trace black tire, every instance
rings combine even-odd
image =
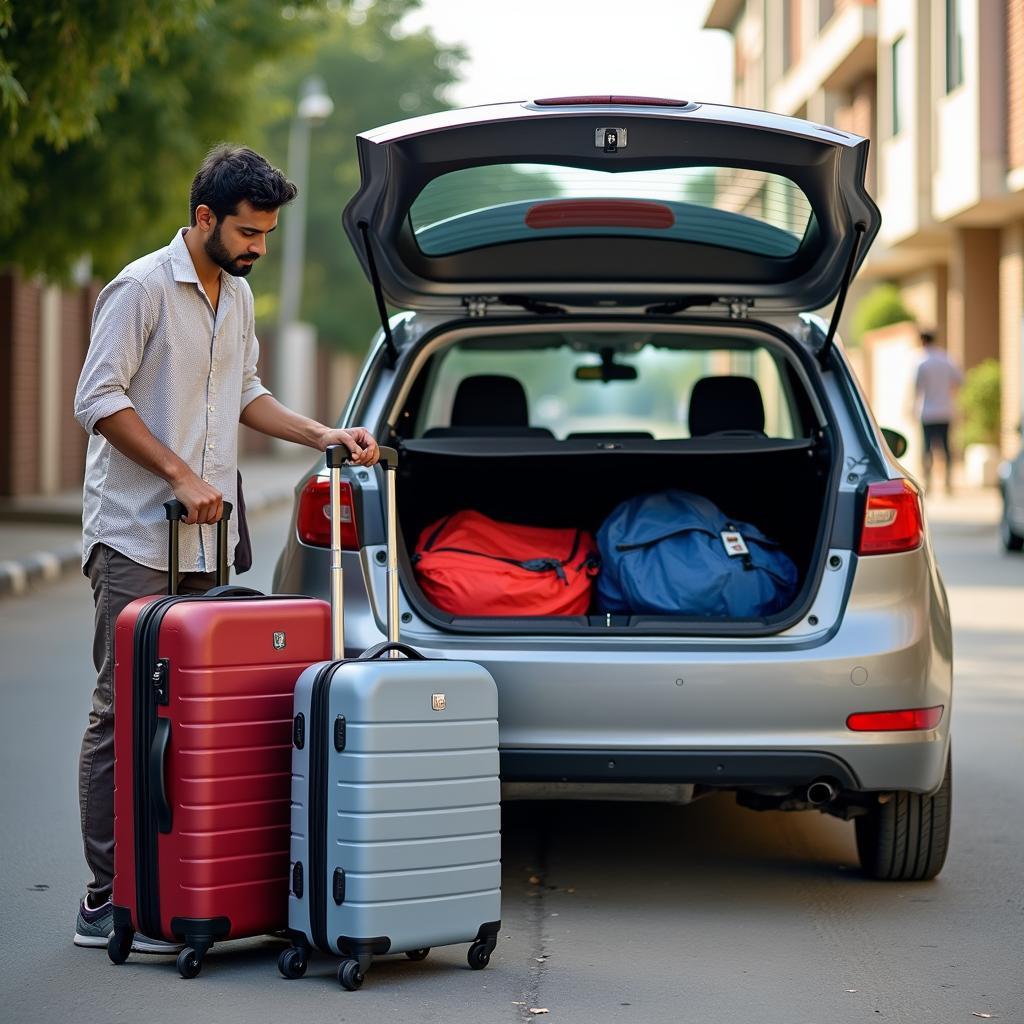
[[[202,959],[194,949],[187,946],[180,951],[177,957],[176,964],[178,971],[182,978],[187,979],[195,978],[200,973],[202,966]]]
[[[131,929],[121,930],[115,929],[108,938],[107,948],[108,956],[113,964],[118,965],[125,963],[130,955],[134,934]]]
[[[430,952],[430,947],[419,949],[406,951],[406,957],[412,961],[421,961],[426,959]]]
[[[470,946],[467,957],[468,964],[474,970],[482,970],[488,965],[490,958],[490,952],[485,943],[477,942]]]
[[[282,951],[278,960],[278,969],[283,977],[291,980],[300,978],[305,974],[308,963],[308,959],[302,950],[295,947],[291,947]]]
[[[1019,552],[1024,549],[1024,537],[1014,531],[1009,516],[1009,510],[1005,494],[1003,500],[1003,510],[1000,523],[1000,535],[1003,547],[1008,552]]]
[[[934,879],[942,869],[947,853],[951,819],[951,767],[948,760],[943,781],[938,791],[930,796],[901,791],[894,793],[889,801],[872,809],[868,814],[855,819],[857,846],[862,869],[870,878],[893,881],[922,881]]]
[[[360,988],[364,980],[364,976],[360,969],[358,961],[353,959],[343,960],[339,966],[338,971],[338,980],[340,985],[348,991],[355,991]]]

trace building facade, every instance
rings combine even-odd
[[[993,356],[1002,367],[1002,449],[1007,455],[1018,450],[1024,407],[1024,0],[713,0],[704,26],[731,32],[735,46],[735,103],[812,120],[869,137],[873,143],[867,183],[884,216],[881,231],[851,293],[848,311],[872,284],[885,279],[898,284],[906,307],[923,326],[933,327],[955,361],[967,369]]]

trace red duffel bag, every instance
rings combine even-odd
[[[499,522],[475,511],[463,510],[425,527],[417,543],[413,561],[419,586],[435,606],[448,613],[467,616],[517,616],[582,615],[589,611],[593,579],[599,568],[596,541],[584,530],[535,527]]]

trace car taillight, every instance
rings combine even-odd
[[[306,544],[330,548],[331,538],[330,507],[330,487],[329,480],[314,476],[307,483],[300,494],[297,518],[297,531],[299,539]],[[351,484],[343,480],[341,484],[341,546],[347,550],[358,550],[359,544]]]
[[[847,720],[847,727],[854,731],[896,731],[927,730],[936,728],[943,717],[944,706],[940,705],[934,707],[878,712],[868,712],[851,714]]]
[[[921,544],[923,533],[923,519],[919,493],[910,480],[901,479],[869,484],[858,554],[864,555],[901,552],[914,549]]]

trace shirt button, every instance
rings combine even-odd
[[[207,445],[209,451],[214,449],[214,445],[211,443]]]
[[[209,405],[208,407],[208,411],[215,411],[215,406],[213,405]]]

